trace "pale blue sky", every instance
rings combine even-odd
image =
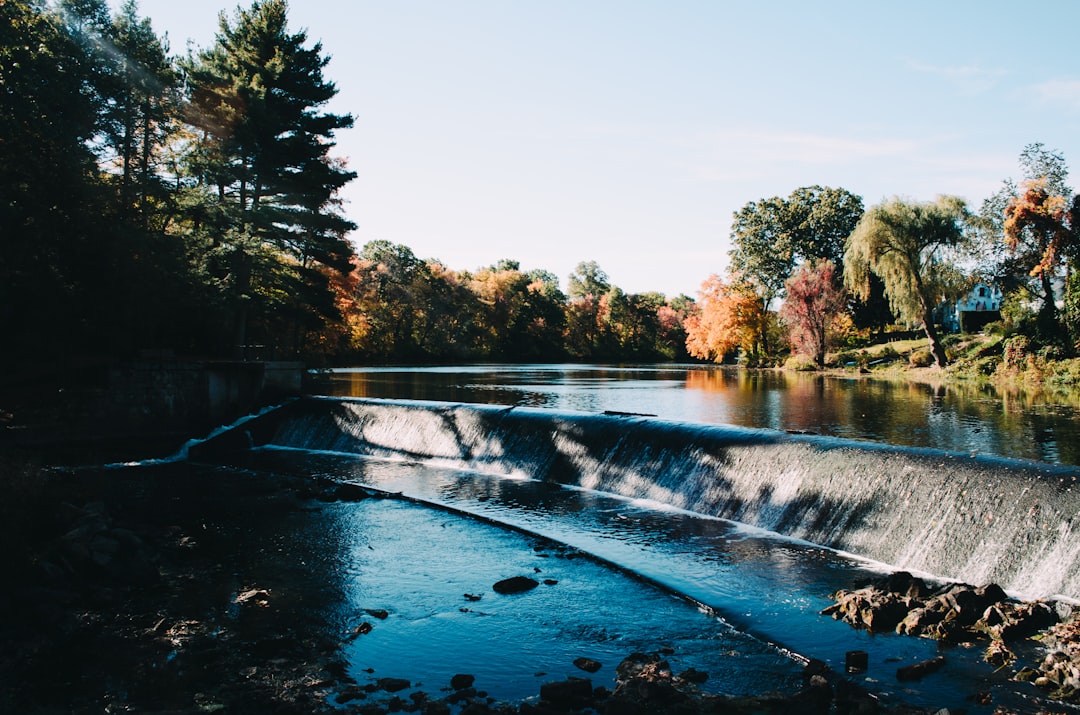
[[[1075,40],[1080,21],[1080,1],[1049,0],[1025,10],[1012,1],[740,2],[686,0],[292,0],[291,28],[306,28],[332,58],[326,73],[341,90],[329,109],[355,115],[356,128],[339,133],[337,151],[360,176],[343,191],[357,246],[376,238],[409,245],[420,258],[438,258],[451,268],[473,270],[507,257],[565,278],[581,260],[595,260],[625,292],[696,293],[703,279],[726,270],[732,214],[746,203],[814,184],[847,188],[872,205],[894,195],[925,201],[945,192],[960,195],[976,207],[1008,177],[1019,177],[1018,156],[1025,145],[1036,141],[1063,152],[1080,186],[1080,53]],[[140,12],[168,35],[174,53],[211,44],[219,10],[237,7],[219,0],[140,0]]]

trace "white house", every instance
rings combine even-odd
[[[1003,297],[1002,291],[997,287],[981,282],[975,285],[969,292],[954,303],[950,302],[942,305],[941,324],[947,330],[953,332],[975,332],[982,329],[987,323],[999,320]]]

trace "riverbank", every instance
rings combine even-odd
[[[960,335],[952,334],[942,339],[950,362],[944,370],[932,365],[925,339],[912,339],[875,344],[862,349],[833,352],[827,356],[825,367],[818,370],[824,374],[847,377],[866,376],[934,385],[961,383],[987,385],[1002,391],[1040,391],[1058,394],[1065,398],[1080,402],[1080,358],[1063,358],[1056,349],[1030,349],[1028,340],[1020,336],[1012,338],[987,334]],[[791,369],[803,369],[810,366],[797,362],[791,364]]]

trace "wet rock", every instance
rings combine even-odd
[[[1000,586],[991,583],[977,588],[966,584],[951,584],[934,591],[922,581],[905,572],[897,572],[872,585],[850,591],[838,591],[834,596],[835,602],[821,613],[873,632],[881,632],[892,629],[901,634],[931,638],[951,643],[969,643],[985,637],[1006,641],[1027,638],[1056,622],[1056,611],[1044,602],[1021,603],[1010,599]]]
[[[688,683],[692,683],[698,685],[705,683],[709,678],[709,674],[691,667],[679,674],[676,678]]]
[[[563,681],[556,681],[543,684],[540,689],[540,699],[555,706],[579,708],[587,707],[592,701],[593,697],[592,683],[589,679],[581,678],[570,678]]]
[[[900,596],[891,592],[871,587],[867,587],[853,591],[842,591],[835,594],[836,603],[822,611],[822,615],[830,615],[835,619],[842,620],[856,627],[879,633],[893,630],[901,623],[918,601],[907,596]]]
[[[602,668],[602,664],[592,659],[584,657],[579,657],[572,662],[577,668],[590,673],[594,673],[598,671]]]
[[[472,687],[475,680],[475,676],[468,674],[455,674],[451,679],[451,688],[456,691]]]
[[[848,651],[845,655],[845,668],[848,673],[863,673],[867,671],[868,667],[868,652],[861,650]]]
[[[269,607],[270,592],[265,589],[248,589],[241,592],[234,598],[233,603],[240,605],[253,605],[261,607]]]
[[[381,620],[386,620],[389,615],[388,611],[384,609],[365,609],[365,613],[366,613],[372,617]]]
[[[409,688],[411,685],[410,681],[399,678],[388,677],[379,679],[376,684],[380,690],[393,693]]]
[[[898,680],[907,681],[918,680],[938,670],[944,666],[946,662],[944,656],[937,656],[937,657],[909,665],[897,669],[896,676]]]
[[[333,498],[338,501],[357,502],[365,500],[371,497],[370,492],[361,486],[352,484],[343,484],[336,487],[333,491]]]
[[[506,595],[523,593],[536,588],[539,584],[536,580],[523,576],[515,576],[495,583],[492,587],[495,592],[501,594]]]

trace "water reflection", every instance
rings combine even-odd
[[[1074,392],[1026,389],[998,390],[988,385],[966,384],[933,385],[859,377],[848,378],[776,371],[754,371],[695,365],[618,365],[485,365],[415,368],[355,368],[319,373],[315,391],[334,396],[411,399],[498,404],[592,412],[611,411],[641,413],[671,419],[815,433],[857,439],[1068,464],[1080,464],[1080,395]]]

